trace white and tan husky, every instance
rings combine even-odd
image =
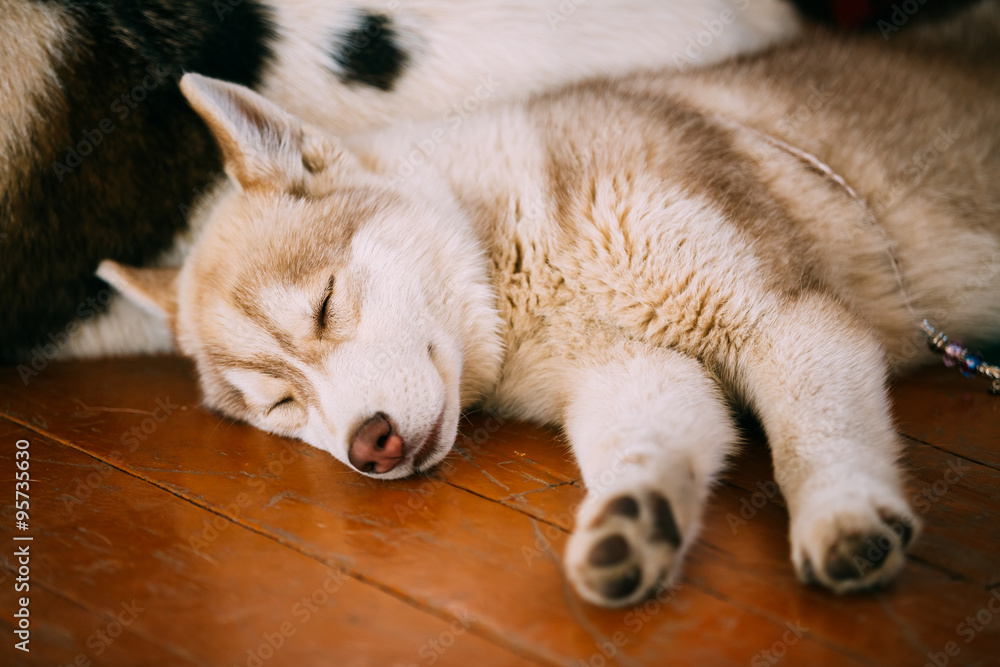
[[[991,2],[927,40],[842,39],[818,33],[797,44],[695,73],[649,73],[612,81],[596,81],[471,117],[454,128],[417,124],[345,143],[313,129],[247,89],[188,74],[181,88],[218,138],[233,185],[216,202],[207,228],[178,276],[103,263],[100,274],[138,301],[169,314],[182,352],[195,359],[208,406],[276,433],[301,438],[367,475],[388,480],[428,469],[450,452],[462,409],[481,402],[517,417],[562,425],[589,489],[566,553],[566,569],[580,595],[600,605],[629,605],[674,576],[696,533],[710,485],[738,441],[726,394],[757,412],[772,446],[775,476],[789,507],[791,558],[800,578],[844,592],[886,582],[903,566],[904,548],[919,526],[903,495],[899,451],[884,385],[890,361],[900,370],[930,358],[911,345],[919,317],[929,315],[968,342],[1000,334],[1000,54],[1000,11]]]
[[[137,12],[132,3],[110,0],[88,2],[0,0],[0,73],[0,312],[0,360],[25,360],[19,369],[26,384],[54,358],[171,351],[170,332],[111,294],[91,275],[101,258],[176,267],[187,242],[187,222],[201,217],[201,191],[207,189],[217,168],[216,150],[204,127],[175,88],[181,72],[195,71],[250,86],[310,123],[337,134],[383,127],[401,119],[435,119],[448,127],[494,101],[523,98],[591,77],[622,75],[637,69],[704,65],[783,41],[799,33],[800,17],[787,0],[399,0],[162,0]],[[99,318],[89,306],[99,294]]]

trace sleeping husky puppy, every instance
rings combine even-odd
[[[108,256],[131,263],[153,263],[198,214],[194,202],[222,169],[211,138],[175,85],[183,72],[192,71],[251,86],[317,126],[339,133],[381,126],[401,117],[440,117],[459,122],[488,100],[526,95],[594,75],[623,73],[638,68],[701,64],[762,47],[797,32],[798,18],[786,0],[599,0],[538,3],[509,0],[342,0],[336,3],[307,0],[0,0],[0,63],[0,287],[0,360],[29,357],[28,373],[41,371],[62,345],[62,357],[170,349],[169,335],[122,310],[93,272],[99,260]],[[83,330],[70,318],[89,323]],[[111,312],[119,318],[94,318]]]
[[[345,142],[318,131],[245,88],[189,74],[181,88],[218,139],[232,184],[214,203],[207,228],[180,272],[149,272],[104,261],[99,274],[146,307],[170,318],[180,349],[195,360],[207,406],[277,434],[298,437],[372,478],[392,479],[427,470],[449,454],[462,410],[479,402],[517,418],[562,425],[589,489],[566,553],[566,570],[580,596],[600,605],[627,605],[673,577],[696,533],[711,483],[738,442],[726,395],[755,410],[769,437],[776,479],[789,506],[791,559],[799,577],[842,593],[884,583],[899,571],[918,523],[905,498],[885,384],[889,362],[900,371],[930,358],[912,346],[911,334],[926,315],[971,342],[1000,335],[1000,84],[1000,8],[987,2],[934,42],[850,39],[817,33],[795,44],[697,72],[661,72],[579,84],[529,101],[492,108],[451,129],[417,123]]]

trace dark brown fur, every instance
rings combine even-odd
[[[86,301],[106,286],[92,274],[101,258],[112,257],[133,264],[146,264],[169,246],[176,233],[186,226],[185,209],[221,168],[220,157],[207,129],[185,102],[175,84],[185,70],[195,70],[249,85],[254,83],[266,55],[263,45],[270,30],[259,4],[246,1],[220,18],[211,3],[169,0],[111,1],[107,2],[58,2],[75,31],[63,46],[63,63],[55,68],[62,87],[54,102],[39,109],[47,120],[36,135],[24,137],[14,187],[0,193],[0,287],[0,360],[31,356],[33,346],[59,341],[71,319],[95,310]],[[68,147],[75,147],[96,129],[103,138],[76,168],[64,170],[55,165],[67,163]],[[119,99],[137,88],[148,95],[132,109]],[[109,119],[114,129],[105,135],[99,128],[103,119]],[[156,85],[150,91],[142,87],[143,80]]]

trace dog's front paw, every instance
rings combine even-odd
[[[905,549],[919,530],[919,523],[902,497],[893,490],[861,491],[858,487],[870,486],[859,482],[853,491],[838,497],[814,497],[794,516],[791,531],[792,557],[799,579],[805,583],[817,583],[839,593],[861,590],[886,584],[899,572],[905,561]]]
[[[579,513],[577,527],[569,541],[566,554],[567,572],[577,591],[585,599],[600,606],[623,606],[636,602],[660,585],[669,583],[679,561],[683,538],[670,501],[664,494],[654,488],[647,488],[588,499]]]

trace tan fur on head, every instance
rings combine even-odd
[[[460,410],[495,382],[500,358],[498,322],[483,256],[456,206],[403,197],[391,191],[389,179],[375,174],[335,139],[299,123],[250,90],[188,74],[181,87],[222,144],[227,171],[236,182],[214,200],[211,218],[177,278],[176,342],[182,352],[196,361],[206,405],[279,434],[299,437],[348,463],[349,436],[372,414],[383,412],[392,416],[393,429],[411,443],[428,443],[423,457],[410,448],[407,462],[384,475],[398,477],[440,460],[453,444]],[[154,287],[157,278],[108,263],[108,275],[131,298],[162,307],[164,291]],[[394,308],[394,300],[403,296],[417,307],[415,311]],[[313,365],[329,368],[329,374],[316,375]],[[349,383],[352,398],[342,397]]]

